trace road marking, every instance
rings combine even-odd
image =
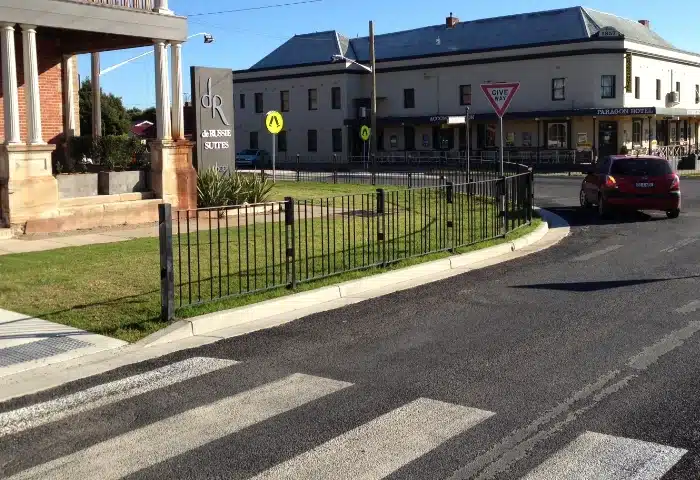
[[[671,246],[661,250],[661,252],[670,253],[696,242],[700,239],[696,238],[689,238],[680,241],[674,245]]]
[[[698,300],[693,300],[687,304],[675,310],[678,313],[684,314],[691,313],[695,311],[699,308],[700,308],[700,301]]]
[[[572,480],[586,478],[604,480],[657,480],[673,467],[687,451],[654,443],[612,436],[586,431],[564,448],[552,456],[525,476],[522,480]]]
[[[578,262],[583,261],[587,261],[599,256],[601,256],[614,251],[618,249],[623,247],[623,245],[612,245],[608,247],[600,250],[599,250],[577,257],[575,257],[572,261]]]
[[[495,414],[491,412],[423,398],[415,400],[333,439],[284,463],[278,465],[256,476],[255,480],[300,478],[307,479],[339,479],[370,480],[384,478],[410,462],[429,452],[451,438],[464,432]]]
[[[100,385],[63,397],[0,414],[0,437],[19,432],[55,421],[66,417],[91,410],[111,404],[203,375],[237,364],[237,361],[212,358],[194,357],[137,375]]]
[[[629,360],[628,366],[634,369],[640,370],[644,370],[657,361],[662,356],[674,350],[684,344],[684,342],[690,338],[700,330],[700,321],[691,321],[684,327],[676,330],[670,333],[655,343],[647,347]]]
[[[43,478],[61,479],[96,478],[103,480],[118,479],[172,458],[261,422],[348,387],[353,384],[302,374],[294,374],[287,377],[218,401],[208,405],[201,406],[94,445],[77,452],[24,471],[10,478],[16,479]]]

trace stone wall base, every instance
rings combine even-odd
[[[0,150],[0,201],[6,220],[11,224],[21,223],[29,219],[54,217],[57,213],[58,195],[58,187],[57,182],[52,173],[51,155],[55,149],[55,145],[1,145]]]
[[[162,199],[164,203],[170,203],[175,210],[197,209],[197,173],[192,164],[194,142],[180,140],[178,141],[155,141],[151,143],[152,167],[151,177],[153,189],[157,196]]]

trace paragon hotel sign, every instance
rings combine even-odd
[[[195,113],[195,127],[197,147],[197,169],[201,171],[216,166],[222,171],[235,169],[235,157],[233,123],[234,118],[233,89],[233,70],[201,67],[191,67],[192,101]]]

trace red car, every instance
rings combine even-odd
[[[679,178],[666,159],[647,155],[632,156],[626,155],[614,155],[602,159],[585,178],[582,184],[580,194],[580,203],[582,207],[590,207],[596,205],[601,216],[605,216],[613,209],[650,210],[664,211],[668,218],[678,218],[681,207],[681,195]]]

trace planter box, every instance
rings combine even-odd
[[[150,190],[150,183],[149,172],[145,171],[123,171],[119,172],[102,172],[98,173],[98,191],[100,195],[109,195],[140,192],[146,192]]]
[[[59,199],[95,196],[98,195],[98,174],[85,173],[87,174],[62,174],[56,176],[59,192]]]

